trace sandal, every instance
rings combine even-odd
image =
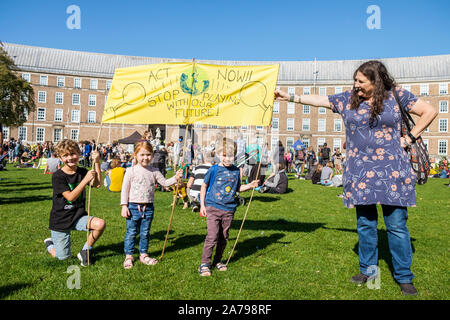
[[[207,264],[201,264],[198,269],[198,270],[200,274],[200,276],[211,276],[211,271],[210,273],[209,265]]]
[[[146,265],[154,265],[158,263],[158,260],[152,258],[147,255],[141,255],[139,259],[141,263],[142,263]]]
[[[123,265],[124,269],[131,269],[133,266],[134,259],[132,257],[128,257],[124,260]]]
[[[218,271],[227,271],[227,265],[221,262],[220,262],[216,264],[215,267]]]

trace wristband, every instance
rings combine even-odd
[[[289,102],[294,102],[295,103],[294,99],[295,95],[294,94],[290,94]]]

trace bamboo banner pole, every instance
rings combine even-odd
[[[88,243],[89,237],[89,232],[91,223],[90,222],[90,205],[91,193],[92,185],[93,184],[89,183],[88,202],[87,214],[88,218],[87,229],[87,233],[86,237],[87,237],[86,243]],[[99,141],[103,125],[103,124],[100,120],[100,126],[97,138],[97,140],[95,140],[96,144],[96,151],[98,151],[99,145]],[[88,266],[90,265],[89,256],[89,244],[87,247],[87,254]],[[116,66],[116,70],[118,68],[119,64],[119,62],[117,62]],[[93,170],[95,171],[95,164]],[[101,183],[103,182],[99,181],[101,185]]]
[[[163,258],[171,226],[172,223],[175,206],[177,202],[178,190],[179,181],[177,180],[174,197],[173,196],[173,201],[172,205],[171,214],[169,219],[169,223],[164,242],[161,255],[159,259],[160,261]],[[188,124],[186,124],[183,147],[181,151],[181,161],[180,168],[183,168],[185,152],[187,139],[188,128]],[[189,97],[188,110],[190,109],[192,97],[192,93]],[[195,58],[194,57],[192,62],[193,64],[193,74],[195,71]],[[192,87],[194,84],[194,77],[192,74]]]

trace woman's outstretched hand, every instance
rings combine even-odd
[[[288,93],[280,90],[275,90],[274,93],[274,97],[276,101],[288,101],[290,97]]]

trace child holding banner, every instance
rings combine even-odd
[[[70,258],[71,254],[71,231],[76,230],[81,231],[92,230],[83,248],[77,256],[83,267],[93,263],[92,251],[92,247],[102,234],[106,225],[104,220],[94,217],[88,217],[85,206],[86,193],[85,188],[89,183],[93,182],[93,187],[100,187],[101,176],[99,159],[100,161],[100,156],[98,151],[93,151],[92,156],[95,170],[88,170],[78,166],[79,159],[81,155],[81,150],[76,142],[68,139],[64,139],[56,146],[55,150],[64,167],[56,171],[52,176],[53,196],[53,200],[49,223],[49,227],[51,231],[51,237],[44,240],[47,250],[51,256],[60,260],[64,260]]]
[[[215,257],[212,264],[218,271],[226,271],[226,264],[220,262],[228,239],[228,232],[233,219],[237,204],[235,197],[236,192],[242,192],[258,187],[259,180],[255,180],[246,185],[241,185],[240,170],[233,163],[236,152],[236,144],[230,139],[224,138],[221,142],[216,145],[216,152],[220,159],[220,163],[211,167],[206,174],[201,188],[200,197],[201,208],[200,209],[200,215],[207,218],[207,234],[204,245],[201,260],[201,264],[198,269],[201,276],[210,276],[210,265],[213,248],[216,247]]]
[[[125,175],[122,187],[121,195],[122,217],[126,218],[126,233],[124,243],[124,251],[126,255],[123,265],[124,269],[129,269],[133,267],[134,258],[133,257],[136,236],[139,231],[140,236],[139,247],[140,256],[139,261],[146,265],[153,265],[157,263],[157,260],[149,257],[147,253],[148,249],[149,234],[154,211],[153,202],[156,182],[165,187],[175,184],[177,180],[181,179],[182,174],[182,170],[178,170],[175,176],[166,180],[162,174],[155,168],[151,166],[151,162],[153,155],[153,149],[151,144],[147,141],[140,141],[136,146],[134,154],[137,164],[127,169]]]

